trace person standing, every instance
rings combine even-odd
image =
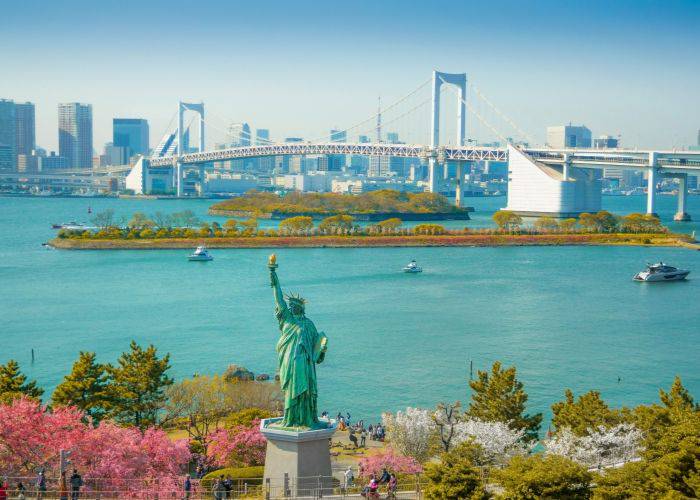
[[[73,469],[73,473],[70,478],[71,500],[78,500],[80,493],[80,489],[83,485],[83,481],[81,476],[78,472],[77,469]]]
[[[185,495],[184,496],[185,500],[189,500],[191,495],[192,486],[190,476],[191,475],[187,474],[185,479],[184,486],[184,491]]]
[[[347,470],[344,473],[344,488],[346,492],[349,488],[353,486],[354,478],[354,474],[351,466],[348,466]]]
[[[36,480],[37,500],[43,499],[45,491],[47,491],[45,474],[43,469],[40,469]]]
[[[26,489],[23,483],[20,480],[17,485],[17,500],[25,500],[25,493]]]
[[[233,498],[232,494],[233,486],[233,481],[230,476],[226,476],[226,479],[223,480],[222,483],[224,490],[224,498],[226,499]]]
[[[360,446],[364,448],[366,448],[367,431],[364,429],[362,429],[361,434]]]

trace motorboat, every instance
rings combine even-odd
[[[188,256],[188,261],[211,261],[214,259],[204,246],[198,246],[194,252]]]
[[[417,265],[415,260],[413,260],[407,264],[403,269],[403,272],[408,273],[418,273],[422,272],[422,267],[421,267]]]
[[[647,269],[638,273],[633,277],[635,281],[651,282],[672,281],[684,280],[690,272],[689,270],[683,270],[667,265],[662,262],[654,264],[647,264]]]
[[[88,226],[84,223],[79,223],[74,221],[70,221],[72,222],[57,224],[52,224],[52,228],[55,229],[78,230],[87,230],[92,228]]]

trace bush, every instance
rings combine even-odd
[[[276,415],[271,411],[263,408],[247,408],[236,412],[225,418],[225,427],[230,428],[238,426],[250,426],[256,420],[260,420],[272,417]]]
[[[215,479],[229,477],[235,481],[240,480],[240,484],[246,483],[249,485],[263,485],[264,466],[251,466],[249,467],[232,467],[216,470],[209,473],[204,476],[201,481],[202,488],[209,492]]]
[[[434,224],[419,224],[414,227],[414,234],[429,235],[442,235],[446,233],[445,229],[442,225]]]
[[[143,230],[139,233],[140,238],[148,239],[153,238],[154,238],[156,233],[152,230],[152,229],[148,228]]]
[[[586,499],[590,498],[593,475],[587,471],[585,467],[564,457],[556,455],[551,455],[544,457],[540,455],[533,455],[526,457],[517,456],[513,458],[505,469],[495,472],[495,479],[504,489],[506,498],[520,499],[549,498]]]

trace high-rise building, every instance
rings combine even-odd
[[[74,103],[64,103],[58,105],[59,135],[59,156],[64,157],[71,168],[91,168],[93,161],[92,155],[93,149],[92,116],[92,106],[88,104]]]
[[[31,156],[36,147],[35,132],[35,107],[33,103],[25,102],[25,103],[15,103],[16,127],[16,155],[22,155]]]
[[[398,144],[399,142],[399,134],[396,132],[387,132],[386,137],[387,142],[391,144]]]
[[[593,140],[593,148],[600,149],[613,149],[619,147],[619,139],[609,135],[601,135]]]
[[[16,171],[17,165],[17,154],[16,150],[17,142],[17,134],[16,105],[12,100],[0,99],[0,171]]]
[[[258,145],[262,145],[269,144],[270,142],[270,133],[269,129],[256,129],[255,144]]]
[[[574,126],[570,124],[568,125],[547,127],[547,145],[553,148],[590,148],[592,144],[591,132],[586,126]]]
[[[328,155],[328,170],[335,171],[341,171],[346,165],[346,155]],[[331,142],[342,143],[347,142],[347,132],[344,130],[337,130],[331,129],[330,134],[330,138]]]
[[[238,146],[251,146],[251,129],[249,123],[243,123],[240,129],[238,140]]]
[[[112,146],[116,148],[124,148],[127,160],[136,155],[148,155],[150,149],[149,144],[149,126],[147,120],[138,118],[113,118],[113,137]]]

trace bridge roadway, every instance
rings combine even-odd
[[[508,161],[508,149],[486,147],[454,146],[441,146],[433,148],[422,145],[370,143],[283,143],[279,144],[244,146],[218,150],[191,153],[177,156],[150,158],[149,162],[152,167],[164,167],[180,165],[195,165],[205,163],[256,157],[294,155],[353,155],[376,156],[415,157],[423,159],[436,158],[438,163],[449,161]],[[649,168],[653,166],[669,173],[700,173],[700,151],[645,151],[614,149],[603,150],[583,149],[546,149],[528,148],[523,150],[535,160],[548,164],[568,164],[588,168],[599,168],[610,167],[640,169]]]

